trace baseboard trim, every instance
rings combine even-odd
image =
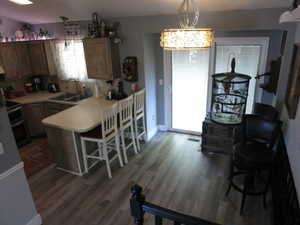
[[[41,225],[42,224],[42,220],[40,214],[38,214],[30,220],[26,225]]]
[[[10,175],[14,173],[18,170],[23,168],[24,167],[24,163],[22,161],[20,162],[6,171],[0,174],[0,180],[4,179]]]
[[[158,129],[157,125],[156,127],[152,129],[152,130],[148,132],[147,137],[147,141],[149,141],[154,137],[158,130]]]
[[[166,125],[158,125],[158,130],[161,131],[167,131],[168,129]]]

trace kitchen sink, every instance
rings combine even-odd
[[[72,102],[76,102],[80,101],[89,97],[89,96],[77,94],[69,93],[65,93],[56,97],[51,98],[51,100],[62,101]]]

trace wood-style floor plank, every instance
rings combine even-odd
[[[122,168],[116,162],[112,168],[113,178],[108,180],[105,168],[102,164],[89,175],[84,177],[79,177],[56,170],[53,164],[28,179],[37,208],[43,219],[43,225],[116,225],[133,224],[129,209],[130,187],[136,183],[143,186],[147,201],[184,213],[222,224],[251,225],[270,225],[270,210],[263,210],[261,197],[249,197],[246,202],[244,215],[240,216],[239,211],[241,195],[233,189],[228,197],[224,197],[227,186],[227,178],[229,170],[229,158],[225,156],[205,156],[199,150],[199,142],[188,141],[189,135],[162,132],[157,134],[153,140],[144,145],[141,153],[137,155],[130,153],[129,164]],[[145,219],[147,225],[154,224],[154,216],[147,215]],[[164,224],[172,224],[169,222],[164,220]]]

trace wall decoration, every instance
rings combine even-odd
[[[129,56],[131,57],[126,57],[123,62],[123,68],[124,80],[131,82],[134,82],[138,80],[137,62],[137,57],[133,56]]]
[[[287,89],[285,99],[285,103],[288,113],[290,119],[295,119],[297,111],[298,104],[300,93],[300,55],[299,44],[295,44],[293,53],[292,64],[289,76]]]

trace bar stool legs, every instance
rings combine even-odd
[[[122,127],[120,130],[121,142],[123,153],[125,165],[126,164],[128,163],[127,150],[129,148],[132,146],[135,154],[138,154],[137,146],[136,143],[134,133],[133,123],[132,122],[129,126],[124,129]],[[127,145],[126,146],[125,137],[125,131],[126,129],[130,129],[131,143],[130,143]]]
[[[140,139],[143,135],[144,140],[147,140],[147,136],[145,122],[145,118],[144,114],[138,118],[136,118],[134,119],[135,125],[134,123],[135,127],[135,134],[137,145],[138,152],[139,151],[141,151]],[[138,123],[141,119],[142,126],[138,126]]]

